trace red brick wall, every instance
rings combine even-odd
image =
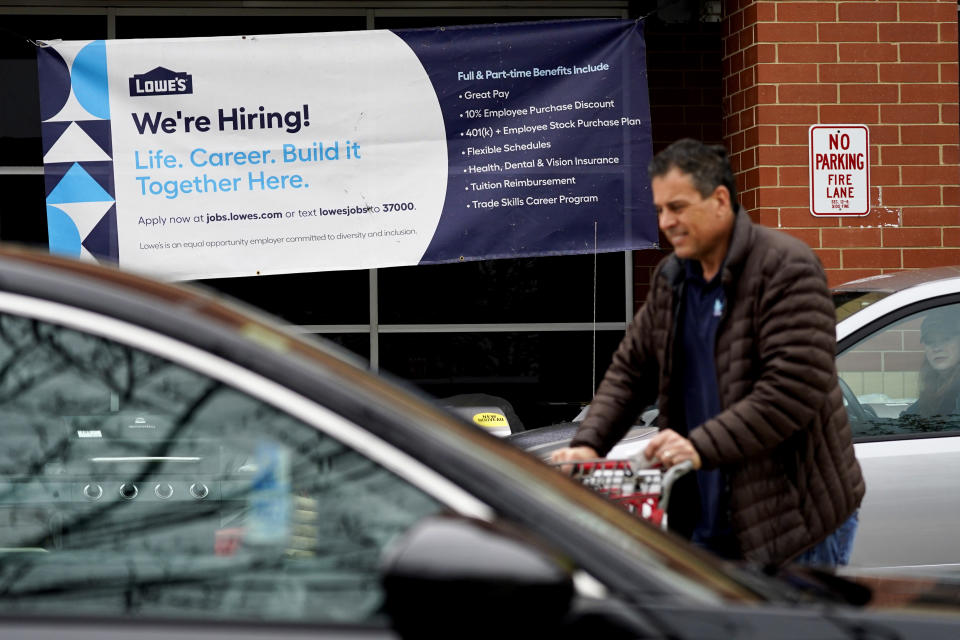
[[[958,136],[958,74],[957,3],[953,0],[924,2],[879,0],[866,2],[742,0],[726,0],[723,24],[723,138],[731,153],[743,204],[759,223],[782,228],[814,247],[834,284],[887,271],[960,263],[960,148]],[[807,133],[811,124],[868,124],[871,147],[871,214],[862,218],[816,218],[809,211]]]
[[[721,109],[723,84],[721,76],[722,34],[720,23],[699,23],[675,25],[661,24],[651,18],[645,25],[644,33],[647,52],[648,87],[650,97],[653,151],[657,152],[679,138],[691,137],[713,143],[721,143],[723,138]]]

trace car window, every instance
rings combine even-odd
[[[151,354],[103,338],[32,319],[0,314],[0,607],[6,613],[296,621],[379,624],[382,597],[377,570],[382,548],[417,521],[442,509],[435,500],[347,446],[287,414],[218,381]]]
[[[932,434],[960,431],[960,305],[948,305],[914,313],[880,329],[842,352],[836,360],[845,402],[855,436],[882,436]]]

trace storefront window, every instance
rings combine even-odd
[[[496,394],[511,401],[528,427],[571,419],[590,398],[595,378],[601,376],[622,333],[631,285],[622,253],[493,260],[384,269],[199,280],[195,283],[266,310],[301,333],[321,335],[371,361],[371,366],[406,378],[430,393],[441,397],[464,393]],[[541,4],[535,11],[508,9],[494,13],[470,7],[450,8],[447,15],[428,14],[413,7],[328,9],[304,3],[295,10],[265,6],[222,9],[191,5],[119,8],[109,16],[105,5],[79,8],[49,6],[24,15],[22,7],[0,11],[0,83],[18,90],[0,92],[0,182],[7,201],[0,209],[0,240],[44,247],[48,246],[35,46],[29,40],[191,37],[362,30],[367,28],[402,29],[483,23],[593,17],[626,17],[626,1],[622,8]],[[483,325],[479,332],[460,325]],[[594,332],[592,322],[603,325]]]

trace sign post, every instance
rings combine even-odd
[[[810,206],[813,216],[864,216],[870,212],[870,178],[869,131],[866,125],[814,125],[809,128]]]

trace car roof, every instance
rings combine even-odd
[[[164,315],[190,316],[207,327],[217,327],[276,350],[293,352],[328,366],[345,363],[362,370],[366,366],[358,357],[332,343],[310,339],[284,329],[282,321],[254,307],[193,283],[188,286],[164,282],[108,265],[54,255],[37,250],[9,245],[0,245],[0,291],[30,295],[40,294],[50,300],[118,317],[128,321],[138,321],[154,330],[164,325]],[[146,313],[135,308],[139,304],[146,308]]]
[[[832,289],[834,293],[855,292],[894,292],[935,281],[960,278],[960,266],[943,266],[933,268],[895,272],[854,280],[837,286]]]

